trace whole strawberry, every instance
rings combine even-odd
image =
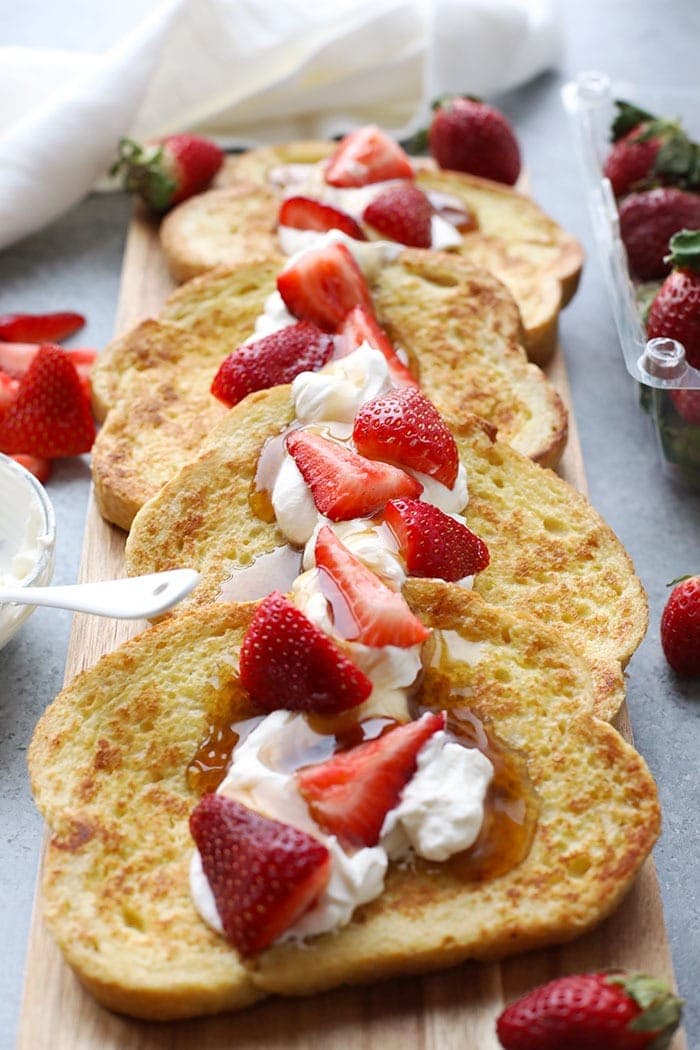
[[[614,193],[618,197],[636,190],[646,189],[661,184],[692,188],[700,187],[700,167],[697,145],[690,141],[678,122],[659,117],[619,99],[616,103],[618,111],[611,129],[613,144],[604,165],[604,173],[611,182]]]
[[[118,158],[110,170],[111,175],[122,174],[125,190],[138,194],[150,209],[159,213],[164,212],[176,204],[207,188],[219,170],[224,160],[224,153],[213,141],[191,134],[175,134],[153,143],[140,144],[128,138],[120,139]]]
[[[662,615],[660,629],[662,648],[667,661],[675,671],[684,676],[693,677],[700,677],[700,576],[694,575],[675,581],[676,585],[669,598]]]
[[[652,303],[647,316],[647,338],[667,337],[675,339],[684,345],[688,364],[700,370],[700,229],[679,231],[670,239],[670,259],[673,269],[662,285]]]
[[[488,104],[469,96],[445,96],[434,104],[434,114],[428,134],[430,152],[441,168],[464,172],[510,185],[517,181],[521,165],[519,145],[511,125],[501,112]]]
[[[682,1001],[676,997],[658,980],[640,974],[608,973],[589,973],[559,978],[535,989],[507,1007],[497,1020],[496,1031],[504,1050],[645,1050],[665,1050],[680,1021]]]
[[[700,194],[688,192],[672,187],[663,187],[632,194],[623,199],[619,206],[620,234],[626,249],[630,273],[639,280],[651,280],[663,277],[669,272],[669,263],[666,259],[670,238],[681,229],[700,229]]]

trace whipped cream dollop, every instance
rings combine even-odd
[[[218,792],[267,817],[294,826],[314,836],[328,848],[331,858],[331,872],[328,885],[315,904],[280,937],[280,941],[297,940],[338,929],[349,922],[356,908],[382,894],[389,860],[407,856],[412,851],[430,860],[443,860],[472,846],[483,824],[484,799],[494,770],[488,758],[449,739],[444,731],[435,732],[418,753],[417,771],[402,793],[398,805],[386,815],[378,844],[349,852],[342,848],[336,836],[327,834],[315,823],[298,789],[289,756],[312,754],[319,739],[302,714],[279,710],[267,715],[234,750],[232,765]],[[200,854],[195,849],[190,866],[190,887],[195,906],[204,920],[219,932],[223,932],[215,901],[202,867]]]

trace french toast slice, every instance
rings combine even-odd
[[[476,417],[447,418],[469,481],[469,501],[465,511],[468,526],[485,540],[492,555],[489,567],[475,577],[475,588],[490,601],[524,614],[534,614],[542,623],[556,624],[594,671],[597,715],[610,719],[625,697],[622,669],[644,636],[647,622],[646,598],[626,551],[585,498],[552,472],[544,470],[503,443]],[[131,575],[188,565],[201,571],[203,579],[190,598],[196,602],[216,601],[226,580],[238,569],[251,565],[257,558],[287,544],[275,522],[265,521],[253,512],[251,499],[259,456],[266,441],[287,428],[295,417],[290,386],[281,386],[250,395],[226,415],[211,434],[202,453],[179,471],[137,514],[126,544],[126,565]],[[268,591],[279,585],[272,578]]]
[[[187,819],[197,800],[184,772],[211,728],[254,713],[236,678],[237,652],[256,605],[217,604],[168,618],[108,655],[68,685],[40,719],[28,753],[34,797],[52,832],[43,875],[45,917],[49,928],[82,983],[106,1007],[138,1017],[166,1020],[241,1008],[268,992],[299,995],[334,986],[449,966],[466,959],[492,959],[577,937],[605,917],[626,892],[658,834],[659,812],[655,786],[642,758],[607,724],[593,717],[589,671],[560,636],[522,614],[490,606],[475,595],[450,585],[411,580],[405,593],[414,610],[442,637],[441,659],[427,669],[420,702],[475,716],[504,746],[520,754],[538,813],[531,844],[523,860],[495,878],[469,882],[444,865],[391,868],[384,894],[358,912],[348,927],[297,946],[274,947],[243,964],[233,949],[200,920],[189,897],[188,864],[192,848]]]
[[[478,229],[464,233],[461,245],[452,250],[493,273],[512,291],[523,320],[523,342],[530,360],[542,366],[550,359],[556,347],[558,312],[575,294],[584,258],[580,244],[540,209],[531,198],[497,182],[439,168],[423,159],[417,163],[416,184],[426,191],[448,194],[462,202],[477,219]],[[161,244],[174,280],[186,280],[220,264],[229,265],[256,253],[279,250],[276,230],[281,188],[269,177],[274,170],[289,164],[313,164],[329,156],[336,144],[319,141],[305,141],[254,150],[226,161],[215,188],[176,207],[163,221],[160,232]]]
[[[201,434],[225,410],[208,392],[219,362],[251,334],[255,318],[275,286],[275,276],[285,260],[277,255],[210,272],[177,290],[168,300],[156,321],[148,321],[104,349],[93,370],[93,397],[97,415],[106,421],[93,447],[92,466],[98,503],[104,517],[127,530],[138,508],[194,453]],[[413,374],[438,410],[458,418],[467,413],[478,413],[496,427],[503,439],[544,466],[556,465],[567,437],[567,413],[556,391],[539,369],[528,362],[518,340],[521,322],[513,299],[500,281],[461,258],[409,249],[376,272],[369,282],[377,315],[392,340],[406,351]]]

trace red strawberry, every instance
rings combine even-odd
[[[52,465],[50,460],[26,454],[17,454],[10,457],[32,473],[43,485],[49,480],[52,470]]]
[[[201,856],[203,870],[211,888],[226,937],[243,957],[260,952],[287,930],[318,898],[328,883],[331,865],[330,853],[321,842],[303,831],[260,815],[224,795],[205,794],[190,816],[190,830]]]
[[[506,1008],[497,1020],[496,1031],[504,1050],[644,1050],[664,1050],[680,1021],[682,1001],[671,994],[661,981],[640,974],[588,973],[558,978],[533,990]]]
[[[346,353],[350,353],[364,341],[382,353],[386,359],[392,380],[398,386],[418,386],[408,369],[399,358],[390,340],[371,312],[361,306],[356,306],[347,315],[339,331],[344,343]]]
[[[431,228],[432,206],[426,195],[412,183],[401,183],[386,189],[376,197],[363,211],[363,221],[375,229],[380,235],[408,246],[420,248],[430,248],[432,241]]]
[[[669,389],[668,393],[679,416],[687,423],[693,426],[700,426],[700,389]]]
[[[279,330],[253,342],[242,345],[227,356],[221,364],[212,383],[211,393],[231,408],[251,392],[290,382],[302,371],[317,371],[329,360],[334,348],[333,338],[310,322],[303,321]]]
[[[374,124],[357,129],[346,136],[328,161],[325,171],[325,180],[328,184],[341,187],[356,187],[396,178],[413,178],[414,174],[409,158],[400,146]]]
[[[667,661],[677,673],[690,677],[700,676],[700,576],[694,575],[677,582],[668,600],[662,615],[660,628],[662,648]]]
[[[433,405],[417,387],[404,387],[379,396],[361,405],[355,417],[353,437],[357,449],[364,455],[374,459],[382,459],[429,475],[450,488],[455,484],[459,466],[458,452],[453,436]]]
[[[298,318],[311,321],[324,330],[334,333],[354,306],[362,305],[369,313],[373,313],[372,298],[363,274],[348,248],[344,244],[335,242],[325,246],[307,250],[293,263],[285,268],[277,277],[277,288],[289,311]]]
[[[38,343],[0,342],[0,369],[8,375],[16,379],[21,378],[26,372],[40,347]],[[90,375],[91,369],[97,356],[97,351],[90,348],[71,348],[62,350],[68,356],[75,366],[87,397],[91,396]]]
[[[672,235],[683,229],[700,229],[700,194],[687,192],[671,187],[662,187],[629,195],[620,202],[619,209],[620,233],[627,252],[629,269],[633,276],[641,280],[650,280],[664,276],[669,270],[669,263],[665,260]]]
[[[429,131],[429,150],[440,167],[468,173],[511,185],[516,182],[520,172],[520,151],[515,134],[510,124],[500,111],[472,97],[460,96],[446,96],[434,105],[434,114]]]
[[[29,343],[54,342],[63,340],[85,325],[85,319],[82,315],[72,312],[59,312],[44,314],[12,314],[0,316],[0,340],[7,342]]]
[[[223,164],[224,153],[213,141],[195,135],[186,133],[172,135],[152,143],[140,144],[128,138],[120,139],[118,157],[110,170],[111,175],[122,174],[125,190],[138,194],[148,207],[157,212],[164,212],[174,205],[207,188]]]
[[[299,229],[323,232],[333,229],[337,229],[357,240],[367,240],[364,231],[353,217],[342,210],[314,199],[302,196],[294,196],[284,201],[280,208],[278,219],[279,224]]]
[[[398,468],[369,460],[344,445],[309,431],[297,430],[291,432],[286,440],[286,445],[311,492],[316,506],[320,513],[334,521],[341,521],[370,516],[383,508],[389,499],[401,496],[418,496],[422,490],[420,483]]]
[[[5,371],[0,371],[0,416],[9,405],[16,399],[19,388],[19,381],[9,375]]]
[[[613,144],[604,165],[604,173],[610,180],[614,193],[618,197],[635,190],[651,188],[655,183],[672,184],[687,188],[700,185],[700,169],[697,164],[697,146],[690,141],[678,122],[656,117],[652,114],[619,99],[616,103],[618,111],[611,128]]]
[[[352,708],[366,700],[372,689],[372,681],[334,644],[331,639],[280,593],[275,590],[261,602],[243,639],[240,656],[240,680],[254,702],[268,711],[283,709],[332,714]]]
[[[687,361],[691,366],[700,369],[700,229],[680,231],[671,238],[669,257],[674,269],[664,282],[652,303],[647,316],[647,338],[666,337],[678,340],[685,348]]]
[[[89,451],[95,438],[94,422],[77,371],[71,360],[61,348],[47,344],[40,348],[20,382],[17,395],[0,420],[0,450],[10,453],[27,453],[49,459],[75,455]]]
[[[339,753],[325,762],[303,768],[295,774],[300,792],[307,802],[312,817],[328,833],[336,835],[345,847],[376,846],[386,814],[397,805],[402,791],[416,771],[418,753],[432,734],[445,728],[445,714],[426,713],[418,720],[397,726],[378,737]]]
[[[349,611],[352,624],[347,635],[369,646],[378,647],[392,645],[404,648],[423,642],[431,633],[411,611],[401,594],[391,590],[369,569],[347,549],[327,525],[319,530],[315,547],[316,566],[321,570],[321,584],[324,588],[324,573],[335,587],[328,588],[328,597],[332,601],[338,591],[345,605],[339,614]]]
[[[433,505],[418,500],[406,499],[398,499],[388,502],[383,517],[395,535],[409,575],[424,577],[434,577],[453,582],[483,570],[489,565],[489,553],[485,543],[465,526]]]

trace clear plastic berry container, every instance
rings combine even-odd
[[[620,233],[618,210],[610,182],[603,174],[603,166],[610,147],[610,129],[615,113],[615,99],[624,99],[656,115],[678,118],[691,138],[700,140],[700,117],[697,105],[697,93],[659,89],[614,82],[603,72],[589,71],[581,74],[562,88],[563,104],[569,116],[583,173],[586,194],[599,256],[627,369],[640,386],[640,402],[651,418],[664,472],[688,487],[700,490],[700,370],[688,364],[684,346],[674,339],[646,339],[643,317],[662,281],[640,283],[631,278]]]

